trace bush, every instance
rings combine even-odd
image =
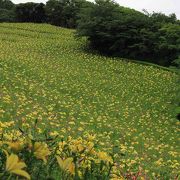
[[[155,63],[166,66],[170,65],[173,60],[177,58],[180,49],[179,46],[180,37],[179,34],[179,24],[174,15],[166,16],[162,14],[155,13],[151,15],[144,14],[134,10],[127,8],[122,7],[112,1],[108,0],[97,0],[96,3],[89,7],[81,10],[78,22],[78,26],[77,31],[79,36],[86,36],[88,39],[92,48],[95,49],[104,54],[114,56],[119,56],[125,58],[137,59],[149,61]]]

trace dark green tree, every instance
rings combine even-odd
[[[80,18],[78,22],[77,32],[79,36],[86,36],[90,43],[90,47],[97,50],[102,53],[108,55],[115,56],[119,56],[125,58],[129,58],[148,61],[159,64],[168,66],[174,59],[176,59],[179,52],[178,44],[179,42],[178,31],[178,22],[175,15],[166,16],[166,15],[160,13],[146,14],[136,11],[132,9],[122,7],[110,0],[96,0],[95,4],[91,5],[86,8],[82,8],[80,14]]]
[[[167,23],[176,23],[177,21],[176,15],[174,13],[169,15],[169,16],[166,15],[162,13],[158,13],[154,12],[151,14],[149,14],[149,18],[150,16],[152,20],[156,23],[158,22],[162,24]]]
[[[62,23],[62,16],[63,6],[61,2],[57,0],[50,0],[48,1],[47,2],[45,8],[45,10],[47,18],[47,22],[54,25],[60,26]]]
[[[15,6],[14,3],[13,3],[9,0],[0,0],[0,9],[3,9],[12,10],[14,7]]]
[[[44,5],[43,3],[35,3],[29,2],[31,3],[25,3],[19,4],[16,6],[16,10],[15,10],[17,21],[24,22],[33,22],[40,23],[45,22],[46,18],[45,12]]]
[[[180,25],[176,24],[168,23],[169,24],[164,24],[159,30],[159,41],[156,49],[157,57],[162,61],[161,64],[164,64],[168,66],[171,65],[174,60],[179,59],[178,57],[180,56]]]
[[[14,13],[15,5],[9,0],[0,0],[0,22],[13,22],[15,19],[15,11]]]
[[[48,22],[54,25],[61,26],[69,28],[75,28],[77,25],[78,13],[79,15],[80,9],[85,5],[83,4],[89,3],[84,0],[49,0],[46,4],[45,11],[46,9],[47,21]]]

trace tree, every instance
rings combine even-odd
[[[153,12],[152,14],[149,14],[149,16],[156,24],[158,22],[162,24],[167,23],[176,23],[177,21],[176,15],[174,13],[169,15],[169,16],[164,15],[166,14]]]
[[[122,7],[115,3],[111,1],[98,0],[95,4],[88,9],[84,9],[81,13],[78,28],[78,34],[81,36],[87,36],[92,46],[98,49],[103,53],[110,55],[121,55],[122,57],[126,57],[131,56],[132,58],[143,53],[146,53],[147,49],[146,45],[147,37],[150,32],[146,31],[148,23],[147,17],[143,14],[134,10]],[[141,49],[141,52],[138,50]]]
[[[15,6],[14,3],[13,3],[9,0],[0,0],[0,9],[12,10],[14,7]]]
[[[0,0],[0,22],[11,22],[15,20],[15,14],[14,10],[15,6],[10,0]]]
[[[86,36],[90,43],[90,47],[97,50],[102,53],[108,55],[115,56],[119,56],[124,58],[128,58],[148,61],[162,65],[168,65],[175,59],[178,54],[178,45],[179,41],[178,34],[178,27],[176,17],[173,15],[167,16],[163,14],[159,13],[153,13],[153,15],[146,14],[136,11],[132,9],[122,7],[110,0],[96,0],[95,4],[92,5],[80,11],[80,18],[78,22],[77,32],[79,36]]]
[[[15,21],[15,16],[14,11],[5,9],[0,9],[0,22],[11,22]]]
[[[158,57],[162,60],[163,60],[163,64],[167,65],[167,66],[171,65],[171,63],[175,60],[180,58],[178,58],[180,55],[180,26],[177,24],[167,23],[169,24],[164,24],[159,30],[159,42],[156,51]]]
[[[33,22],[40,23],[45,22],[46,17],[44,8],[44,4],[42,3],[33,3],[29,2],[31,3],[18,4],[16,7],[16,11],[15,9],[17,20],[21,22]]]
[[[47,2],[45,8],[45,10],[47,18],[47,22],[54,25],[60,26],[62,23],[62,12],[63,8],[62,3],[56,0],[50,0],[48,1]]]
[[[61,26],[69,28],[75,28],[77,25],[78,13],[79,15],[80,10],[87,2],[83,0],[51,0],[47,1],[45,9],[47,17],[47,22],[48,22],[54,25]]]

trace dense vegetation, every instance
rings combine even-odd
[[[16,20],[20,22],[31,22],[40,23],[45,22],[46,18],[45,12],[44,5],[43,3],[35,3],[29,2],[31,3],[20,4],[16,6],[15,12],[16,16]]]
[[[42,179],[46,177],[58,179],[70,177],[74,178],[89,179],[105,177],[109,179],[114,177],[134,179],[138,176],[145,179],[177,179],[180,167],[178,121],[175,117],[175,107],[173,101],[176,96],[178,88],[178,77],[175,73],[150,66],[141,65],[123,60],[87,53],[82,50],[85,44],[85,40],[78,40],[74,38],[74,31],[43,24],[14,24],[0,23],[0,128],[0,177],[15,179],[18,173],[27,177],[31,174],[32,179]],[[13,161],[13,167],[9,166]],[[113,169],[110,168],[113,163]]]
[[[64,0],[60,1],[54,0],[48,0],[46,4],[45,9],[47,17],[47,22],[54,25],[70,28],[75,28],[77,27],[77,23],[78,15],[80,11],[81,8],[87,6],[85,5],[93,4],[84,0]]]
[[[15,5],[9,0],[0,0],[0,22],[8,21],[29,22],[44,23],[44,22],[59,26],[70,28],[77,28],[77,35],[87,37],[91,48],[103,54],[113,56],[118,56],[124,58],[137,59],[143,61],[147,61],[165,66],[176,65],[180,64],[180,21],[176,19],[176,15],[174,14],[167,16],[161,13],[156,13],[150,14],[146,11],[143,13],[127,8],[122,7],[110,0],[98,0],[94,3],[83,0],[49,0],[45,5],[41,3],[27,3]]]
[[[11,22],[15,20],[15,11],[14,13],[15,9],[15,5],[9,0],[0,0],[0,22]]]
[[[41,23],[46,22],[54,25],[61,26],[69,28],[75,28],[77,25],[78,14],[79,14],[81,8],[93,3],[83,0],[51,0],[47,1],[46,5],[42,3],[36,3],[30,2],[17,4],[13,4],[10,0],[1,0],[0,3],[0,9],[7,10],[5,11],[12,10],[14,14],[13,19],[12,18],[9,14],[10,13],[4,14],[2,17],[0,15],[1,20],[0,22],[5,22],[12,21],[12,20],[16,22],[30,22]],[[6,19],[1,18],[4,16],[8,17]]]
[[[165,66],[169,66],[174,60],[178,58],[180,51],[180,24],[175,15],[166,16],[160,13],[153,13],[152,15],[147,13],[145,14],[139,12],[131,9],[122,7],[115,3],[111,1],[107,1],[97,0],[96,3],[81,11],[78,22],[78,33],[80,36],[84,36],[88,37],[92,47],[98,50],[104,54],[123,57],[126,58],[136,59],[153,62]]]

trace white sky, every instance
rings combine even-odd
[[[122,6],[128,7],[141,11],[143,9],[149,10],[147,11],[150,12],[154,12],[152,11],[158,12],[162,12],[166,14],[176,13],[176,14],[179,20],[180,18],[180,0],[114,0],[117,2]],[[41,2],[45,3],[47,0],[11,0],[15,3],[19,3],[30,2]]]

